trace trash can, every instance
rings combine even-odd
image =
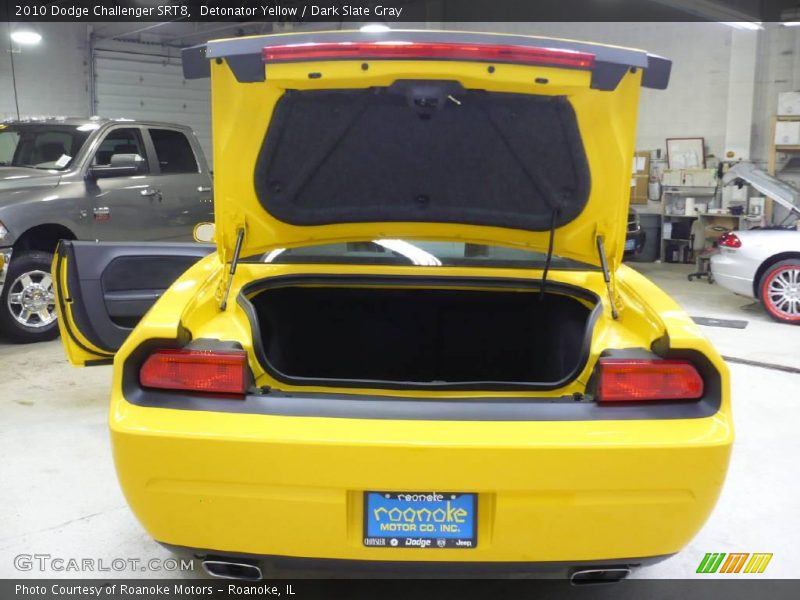
[[[659,259],[661,238],[661,214],[639,213],[640,226],[645,233],[645,242],[640,252],[635,254],[631,259],[634,262],[653,262]]]

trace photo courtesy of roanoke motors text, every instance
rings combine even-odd
[[[10,0],[0,3],[0,549],[0,599],[277,597],[305,599],[435,596],[741,599],[799,597],[800,486],[792,476],[800,451],[800,270],[800,3],[796,0],[391,0],[381,1]]]

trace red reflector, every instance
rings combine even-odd
[[[740,238],[732,232],[727,232],[719,237],[718,241],[718,245],[731,248],[740,248],[742,245]]]
[[[264,47],[262,53],[264,62],[363,59],[405,59],[458,60],[488,62],[502,62],[546,65],[588,69],[594,66],[595,54],[564,49],[541,48],[507,45],[456,43],[443,42],[433,43],[425,43],[394,41],[383,42],[347,42],[292,44]]]
[[[688,360],[625,359],[601,358],[598,392],[598,402],[679,400],[698,399],[702,397],[704,390],[704,383],[696,369]]]
[[[185,349],[164,349],[156,351],[147,358],[140,371],[140,382],[143,387],[241,395],[246,391],[246,372],[247,360],[245,351],[204,351]]]

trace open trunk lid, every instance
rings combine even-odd
[[[185,76],[212,75],[217,242],[224,259],[229,260],[242,231],[241,256],[249,256],[281,248],[328,242],[402,238],[504,244],[545,252],[552,238],[555,255],[601,266],[597,238],[602,235],[610,269],[618,267],[624,249],[631,166],[640,87],[665,88],[671,63],[637,50],[534,37],[426,31],[341,32],[263,36],[219,41],[184,51]]]

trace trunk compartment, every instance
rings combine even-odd
[[[243,303],[250,313],[258,358],[265,370],[278,380],[297,385],[429,389],[505,390],[510,389],[556,389],[578,376],[588,356],[594,321],[601,308],[598,297],[589,291],[551,282],[541,302],[536,283],[504,280],[489,284],[484,281],[454,286],[454,282],[372,283],[367,280],[344,283],[280,283],[275,280],[250,285]]]

